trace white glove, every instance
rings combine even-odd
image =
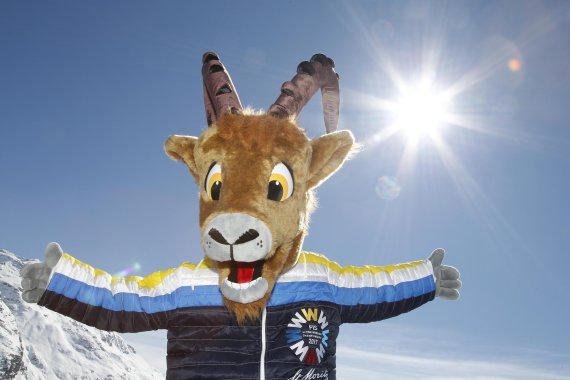
[[[462,284],[460,280],[460,272],[455,268],[450,266],[442,265],[442,263],[445,253],[444,249],[435,249],[428,259],[431,261],[435,278],[436,292],[436,297],[440,297],[447,300],[457,300],[459,297],[459,289]]]
[[[49,278],[53,269],[63,254],[63,251],[58,243],[53,242],[48,244],[45,250],[45,255],[46,259],[44,262],[27,264],[21,269],[20,274],[22,278],[21,284],[23,289],[22,296],[23,300],[30,303],[37,303],[47,288]]]

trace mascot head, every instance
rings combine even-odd
[[[206,256],[219,271],[219,284],[225,305],[235,314],[239,322],[259,317],[269,298],[278,276],[297,262],[307,228],[312,205],[312,190],[339,169],[347,157],[354,143],[353,135],[347,131],[335,131],[338,123],[339,105],[339,84],[333,61],[322,54],[314,55],[310,61],[299,64],[295,78],[283,84],[280,95],[265,114],[242,109],[238,95],[227,71],[215,53],[207,52],[203,57],[204,100],[209,128],[198,137],[175,135],[169,137],[165,143],[165,151],[170,158],[185,162],[200,189],[200,215],[201,243]],[[300,111],[320,87],[322,94],[326,135],[310,140],[295,120]]]

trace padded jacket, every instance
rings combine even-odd
[[[161,329],[168,329],[167,364],[167,379],[336,379],[336,340],[341,324],[370,322],[389,318],[414,309],[435,297],[435,285],[432,266],[429,260],[389,266],[342,267],[323,256],[303,251],[296,266],[280,276],[260,320],[240,325],[224,306],[218,284],[218,274],[207,259],[197,265],[186,263],[174,269],[158,272],[146,277],[113,278],[109,274],[81,262],[67,254],[63,255],[52,272],[47,289],[38,304],[91,326],[108,331],[133,332]]]

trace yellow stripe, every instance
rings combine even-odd
[[[374,274],[382,272],[390,273],[397,270],[415,267],[419,266],[425,263],[425,261],[417,261],[408,263],[386,266],[365,266],[359,267],[351,266],[341,267],[338,263],[329,260],[324,256],[310,252],[303,252],[299,260],[301,263],[317,264],[325,266],[334,271],[340,274],[350,274],[361,275],[365,273],[369,273]]]
[[[97,269],[89,265],[78,260],[72,256],[66,253],[62,254],[66,260],[70,261],[73,266],[78,265],[86,268],[93,273],[94,277],[103,276],[111,276],[110,274],[106,272],[99,269]]]
[[[109,273],[91,266],[81,261],[66,253],[64,253],[64,258],[69,261],[74,265],[81,266],[88,269],[92,274],[94,278],[101,276],[110,277],[112,283],[123,281],[126,282],[137,282],[139,288],[146,288],[151,289],[161,284],[165,278],[180,268],[186,268],[190,270],[201,269],[208,269],[213,267],[213,266],[210,260],[204,260],[200,263],[199,267],[195,264],[188,262],[183,263],[179,267],[160,271],[153,273],[146,277],[132,276],[121,278],[112,277]]]
[[[190,270],[214,268],[214,264],[207,258],[200,263],[199,267],[195,264],[188,262],[183,263],[179,267],[156,272],[144,278],[139,276],[131,276],[124,278],[115,278],[105,271],[95,268],[77,259],[64,252],[64,258],[72,263],[70,264],[81,266],[88,269],[94,277],[103,276],[110,277],[112,283],[121,281],[130,282],[137,282],[139,288],[146,288],[151,289],[161,284],[164,279],[180,268],[186,268]],[[340,274],[350,274],[361,275],[367,273],[375,274],[382,272],[390,273],[397,270],[415,267],[422,265],[426,261],[418,261],[407,263],[388,266],[365,266],[359,267],[351,266],[341,267],[338,263],[329,260],[324,256],[310,252],[303,252],[298,261],[302,263],[316,264],[324,266]]]

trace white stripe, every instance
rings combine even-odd
[[[266,308],[264,308],[262,313],[261,336],[261,345],[260,368],[260,380],[265,380],[265,364],[266,342]]]
[[[61,259],[53,269],[53,273],[59,273],[90,286],[107,289],[114,295],[118,293],[130,293],[137,294],[141,296],[158,296],[171,293],[182,286],[191,286],[218,285],[218,276],[217,272],[209,268],[202,268],[193,270],[186,267],[180,267],[164,278],[162,282],[153,288],[140,288],[137,281],[124,281],[124,279],[111,281],[112,277],[110,274],[95,276],[91,269],[79,264],[73,264],[71,260]]]
[[[140,288],[137,282],[120,280],[112,282],[110,274],[94,276],[94,272],[90,268],[80,265],[62,257],[55,266],[52,275],[56,272],[91,286],[110,290],[113,295],[119,293],[131,293],[143,296],[158,296],[171,293],[182,286],[217,286],[219,282],[217,270],[208,268],[191,269],[183,266],[179,267],[169,275],[164,278],[162,282],[153,288]],[[315,263],[299,262],[290,270],[278,278],[277,282],[284,283],[305,281],[324,282],[340,287],[349,288],[374,287],[378,288],[385,285],[396,285],[403,282],[413,281],[434,274],[430,261],[426,260],[421,265],[399,269],[389,272],[365,272],[361,274],[347,273],[341,274],[324,265]]]
[[[428,259],[425,262],[417,266],[410,267],[394,270],[390,272],[379,272],[375,273],[369,272],[365,272],[361,274],[347,273],[341,274],[331,269],[324,265],[311,263],[298,264],[290,270],[279,277],[277,282],[282,283],[304,281],[326,282],[339,287],[350,288],[373,287],[377,288],[386,285],[396,285],[405,282],[414,281],[434,274]]]

